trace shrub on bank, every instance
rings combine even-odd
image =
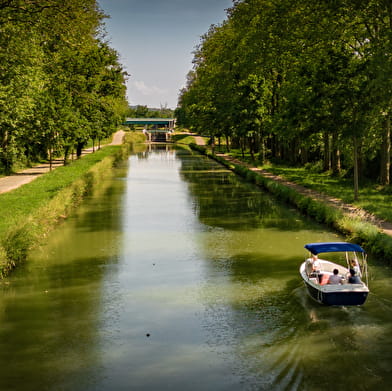
[[[57,225],[61,221],[72,213],[87,195],[91,193],[98,183],[111,176],[113,172],[112,168],[120,161],[127,157],[133,144],[146,141],[142,133],[142,137],[132,135],[126,136],[125,143],[120,146],[107,146],[94,153],[89,154],[67,166],[57,168],[51,172],[41,176],[32,182],[7,193],[1,194],[0,199],[2,207],[0,211],[0,277],[4,277],[18,264],[24,261],[29,250],[38,245]]]
[[[97,182],[110,174],[115,158],[113,153],[122,150],[118,147],[108,147],[103,150],[87,156],[75,162],[71,166],[61,167],[13,191],[0,196],[1,203],[8,205],[7,216],[2,219],[0,234],[0,275],[4,276],[14,267],[25,259],[30,248],[36,245],[57,225],[58,221],[66,217],[79,205],[83,198],[91,192]]]
[[[264,188],[281,200],[289,203],[295,206],[302,212],[310,216],[319,222],[327,225],[333,228],[347,237],[347,240],[362,245],[368,252],[392,265],[392,237],[381,232],[378,227],[359,218],[346,215],[339,209],[319,201],[303,195],[293,189],[261,175],[240,164],[234,164],[228,161],[221,156],[214,155],[204,147],[192,144],[191,147],[203,154],[211,157],[247,180],[255,184]]]
[[[124,140],[123,140],[125,145],[129,145],[130,147],[134,147],[135,145],[143,143],[146,141],[146,136],[143,134],[145,133],[132,131],[130,132],[126,132],[124,136]]]

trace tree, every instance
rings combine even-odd
[[[39,158],[64,153],[66,162],[68,152],[75,146],[80,150],[89,138],[98,139],[113,132],[124,116],[126,108],[125,93],[125,82],[126,74],[119,63],[117,54],[104,40],[102,33],[102,22],[104,17],[95,0],[31,0],[27,1],[13,0],[0,1],[0,24],[2,32],[0,40],[0,169],[8,173],[18,161],[32,161]]]

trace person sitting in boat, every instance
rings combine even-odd
[[[328,284],[341,284],[342,282],[342,278],[343,277],[339,276],[339,271],[338,269],[334,269],[333,272],[334,273],[330,276],[328,280]]]
[[[355,273],[357,276],[361,274],[360,271],[359,265],[357,260],[356,259],[352,259],[350,262],[351,268],[352,269],[356,272]]]
[[[320,263],[317,256],[318,255],[312,254],[311,257],[306,260],[306,271],[309,276],[318,274],[320,271]]]
[[[356,271],[352,268],[351,267],[349,271],[350,275],[348,279],[348,282],[352,284],[359,284],[361,283],[361,279],[360,278],[356,273]]]

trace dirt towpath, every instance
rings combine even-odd
[[[251,166],[224,153],[216,154],[224,159],[237,165],[241,165],[246,167],[260,175],[280,183],[290,188],[292,188],[299,193],[308,197],[314,200],[322,202],[339,209],[343,211],[343,213],[351,217],[358,217],[370,223],[375,225],[383,231],[386,235],[392,236],[392,223],[382,220],[362,209],[350,204],[345,203],[341,200],[302,186],[286,180],[279,176],[271,173],[266,170]],[[203,137],[194,136],[197,144],[200,145],[205,145]]]
[[[205,140],[204,138],[200,136],[194,135],[193,138],[194,136],[197,145],[201,145],[202,146],[206,145]]]
[[[380,219],[365,210],[350,204],[345,203],[341,200],[302,186],[286,180],[279,176],[271,173],[266,170],[250,166],[225,154],[220,154],[220,156],[233,163],[242,165],[247,167],[251,170],[260,175],[280,183],[288,187],[292,188],[299,193],[308,197],[314,200],[322,202],[343,211],[343,213],[350,217],[356,217],[375,225],[383,231],[386,235],[392,236],[392,223]]]
[[[13,174],[13,175],[0,178],[0,194],[10,191],[32,181],[38,177],[50,171],[50,167],[49,163],[45,163],[38,165]],[[113,135],[112,142],[108,145],[118,145],[122,144],[123,137],[124,135],[124,131],[120,130]],[[63,165],[63,159],[57,159],[52,162],[52,169],[56,168]],[[92,147],[86,149],[82,151],[82,156],[94,152]],[[95,146],[94,150],[96,150]]]

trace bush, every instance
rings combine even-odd
[[[248,180],[264,188],[281,200],[294,205],[302,212],[312,217],[317,221],[332,227],[346,236],[348,240],[364,246],[367,251],[392,265],[392,237],[381,232],[377,226],[362,220],[357,217],[351,217],[346,215],[339,209],[296,192],[295,190],[270,179],[266,178],[242,165],[233,165],[221,157],[212,156],[215,160],[220,161],[227,167]],[[205,153],[205,147],[197,147],[196,149]]]
[[[392,195],[392,187],[391,185],[387,185],[389,186],[386,186],[380,190],[380,193],[387,195]]]
[[[88,155],[68,166],[59,168],[38,178],[34,181],[11,192],[1,195],[2,204],[6,207],[1,211],[0,242],[0,276],[4,277],[17,265],[24,261],[29,250],[41,243],[48,233],[56,227],[58,223],[74,211],[86,196],[91,193],[98,183],[113,173],[112,168],[117,162],[125,157],[129,151],[130,145],[109,146],[93,154]],[[132,143],[137,142],[132,138]],[[142,140],[138,136],[137,140]]]
[[[312,173],[320,173],[324,172],[323,162],[322,161],[319,161],[315,162],[309,162],[305,164],[304,168],[308,171]]]

